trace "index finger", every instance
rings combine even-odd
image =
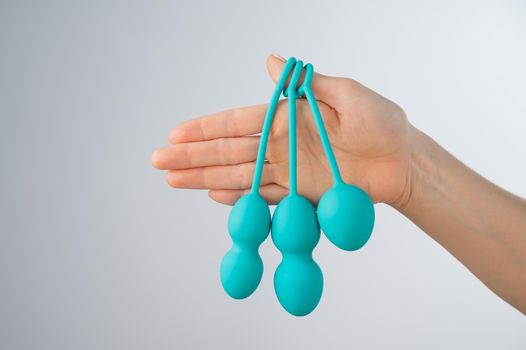
[[[261,131],[268,104],[233,109],[189,120],[181,124],[172,130],[169,135],[169,143],[180,143],[202,141],[228,137],[236,137],[257,134]]]

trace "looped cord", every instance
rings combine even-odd
[[[250,193],[259,193],[259,190],[267,145],[270,131],[278,103],[282,92],[289,76],[296,64],[296,59],[292,57],[287,61],[273,93],[269,104],[266,113],[259,144],[255,170],[251,189]]]
[[[305,75],[303,81],[300,86],[296,88],[295,92],[296,98],[300,98],[305,97],[305,91],[304,91],[306,86],[310,86],[312,81],[313,75],[313,65],[309,63],[304,66],[301,68],[305,70]],[[284,91],[282,92],[283,96],[287,98],[289,94],[288,93],[288,87],[282,90]],[[304,64],[300,61],[299,60],[296,64],[296,65],[301,64],[299,63]]]

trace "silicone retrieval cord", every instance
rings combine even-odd
[[[287,89],[289,109],[289,183],[290,191],[289,193],[294,195],[298,194],[297,189],[297,148],[296,133],[297,135],[296,126],[296,86],[300,78],[301,73],[303,69],[303,62],[299,59],[295,64],[293,73]]]
[[[250,193],[254,194],[259,192],[264,161],[270,131],[275,114],[276,108],[290,72],[296,63],[296,59],[292,57],[287,61],[274,91],[267,109],[259,144],[253,180]]]
[[[336,159],[333,152],[323,120],[313,92],[311,85],[313,77],[313,67],[310,63],[305,66],[305,77],[303,82],[298,89],[298,96],[305,95],[313,115],[314,120],[317,127],[321,142],[331,170],[335,184],[339,184],[343,182]]]

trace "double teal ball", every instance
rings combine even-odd
[[[320,238],[320,229],[316,215],[316,211],[310,202],[305,198],[296,194],[292,194],[284,198],[278,205],[274,213],[272,224],[272,238],[275,245],[282,254],[282,260],[274,275],[274,286],[277,297],[281,305],[290,313],[297,316],[305,316],[315,309],[321,297],[323,289],[323,276],[320,268],[312,258],[312,252]]]
[[[250,193],[240,198],[235,204],[231,211],[228,222],[228,230],[233,242],[231,249],[226,253],[222,260],[220,268],[220,277],[223,287],[227,294],[236,299],[242,299],[247,297],[253,293],[259,285],[263,271],[263,263],[258,251],[260,245],[267,237],[269,233],[271,222],[270,210],[266,201],[258,194],[254,194]]]
[[[359,249],[369,240],[374,226],[375,215],[373,203],[367,193],[355,186],[343,183],[338,183],[325,193],[319,201],[317,214],[320,226],[327,238],[335,245],[343,250],[352,251]]]

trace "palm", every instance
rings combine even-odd
[[[379,106],[376,110],[368,107],[382,101],[371,101],[371,98],[382,97],[373,95],[366,98],[353,101],[347,108],[340,112],[328,106],[322,102],[318,102],[342,176],[347,182],[355,184],[369,192],[375,202],[395,201],[397,196],[396,189],[405,178],[404,155],[404,130],[406,123],[402,111],[394,106]],[[306,101],[299,99],[297,103],[298,165],[298,191],[315,203],[332,184],[332,176],[319,137],[317,129]],[[281,102],[272,129],[266,157],[269,163],[275,165],[276,183],[286,188],[289,188],[288,167],[288,119],[286,103]],[[392,108],[390,115],[386,116],[384,108]]]

